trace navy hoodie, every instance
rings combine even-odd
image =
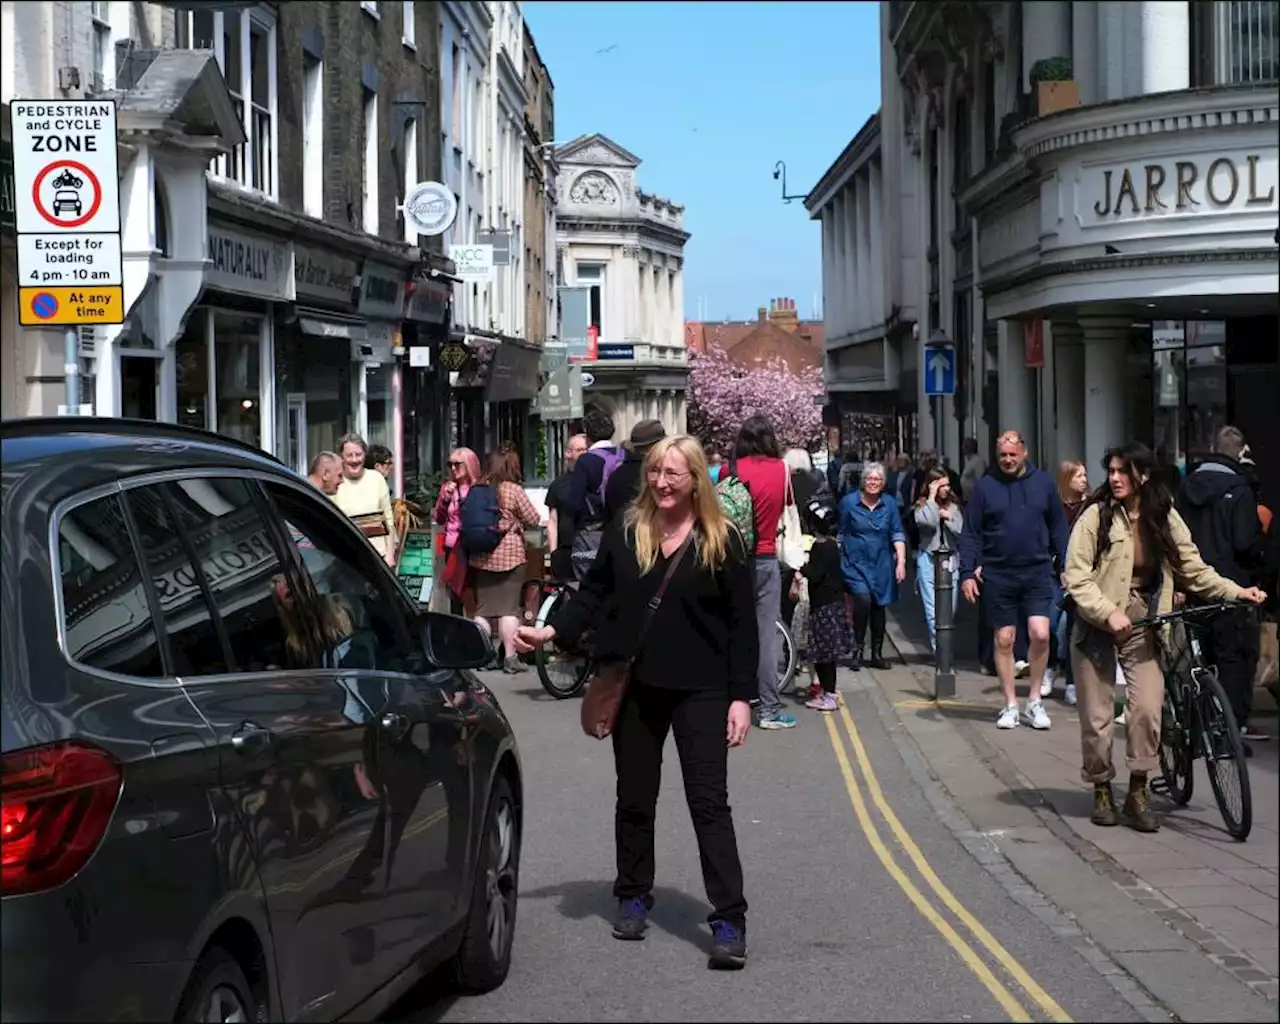
[[[1029,570],[1052,569],[1055,559],[1060,572],[1064,565],[1069,530],[1056,484],[1048,473],[1028,463],[1022,476],[1010,477],[994,467],[979,480],[965,509],[964,527],[960,542],[962,580],[972,578],[976,568],[982,567],[986,574],[1001,572],[1017,574]]]

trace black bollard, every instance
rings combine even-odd
[[[944,534],[943,546],[934,553],[934,596],[936,647],[935,701],[954,698],[956,691],[955,675],[953,668],[953,647],[954,621],[952,597],[955,586],[955,580],[951,565],[952,553],[946,543]]]

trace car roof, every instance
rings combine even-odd
[[[175,468],[175,462],[192,469],[209,468],[255,470],[291,474],[290,470],[268,454],[244,442],[181,425],[118,418],[60,417],[0,421],[0,486],[8,503],[12,486],[37,483],[42,491],[41,504],[53,505],[65,496],[138,475]]]

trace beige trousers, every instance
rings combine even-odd
[[[1107,782],[1115,777],[1112,752],[1117,657],[1125,682],[1126,765],[1130,773],[1150,773],[1158,767],[1158,747],[1163,708],[1164,680],[1159,661],[1156,633],[1152,630],[1134,631],[1119,648],[1097,635],[1098,644],[1089,644],[1089,656],[1073,640],[1071,652],[1072,665],[1077,691],[1082,747],[1082,777],[1089,783]],[[1132,620],[1147,616],[1147,597],[1131,592],[1126,613]],[[1089,628],[1082,623],[1077,623],[1077,631]]]

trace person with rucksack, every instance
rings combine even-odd
[[[589,447],[576,463],[564,489],[558,513],[559,536],[557,549],[552,553],[552,570],[557,579],[584,580],[599,549],[603,527],[606,519],[606,497],[609,478],[623,462],[626,453],[612,442],[615,426],[612,417],[601,407],[594,405],[586,408],[582,423],[582,433],[586,435]]]
[[[464,447],[452,451],[448,460],[449,478],[442,485],[433,512],[433,520],[444,529],[444,569],[443,580],[450,592],[450,606],[453,614],[461,615],[463,611],[463,594],[466,583],[467,572],[465,551],[459,543],[461,527],[461,504],[469,492],[470,488],[481,476],[479,457],[472,449]]]
[[[756,615],[759,637],[759,649],[757,678],[760,702],[757,723],[760,728],[769,730],[795,728],[796,717],[786,712],[778,693],[776,622],[781,605],[782,576],[778,558],[779,522],[787,505],[794,503],[789,485],[789,470],[782,458],[773,428],[765,417],[757,415],[745,420],[738,437],[735,458],[728,466],[728,477],[741,482],[749,493],[754,531],[754,572],[756,592]],[[724,489],[729,482],[723,475],[718,490],[724,503]]]
[[[503,447],[489,456],[485,475],[470,487],[460,504],[458,541],[468,560],[476,595],[475,621],[492,635],[491,623],[496,621],[504,658],[501,669],[509,674],[524,671],[525,667],[516,655],[515,640],[521,609],[521,594],[527,560],[524,529],[539,526],[540,515],[521,486],[522,474],[518,453]]]

